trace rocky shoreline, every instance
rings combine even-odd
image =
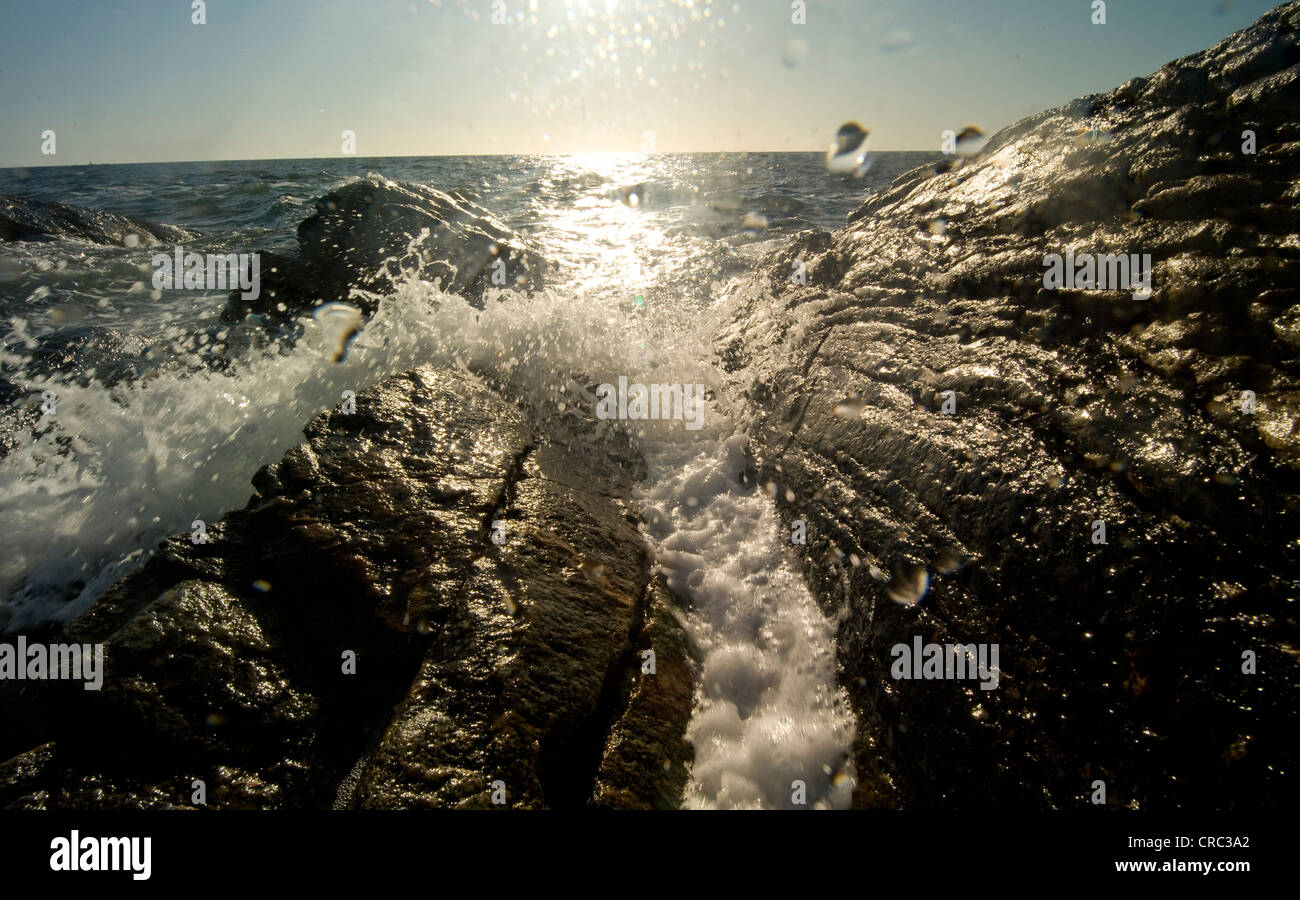
[[[207,805],[215,808],[492,806],[493,782],[501,782],[508,806],[676,807],[690,756],[681,736],[694,689],[673,599],[652,575],[626,494],[642,463],[624,441],[600,445],[532,419],[470,376],[421,368],[357,394],[355,412],[326,412],[306,428],[307,441],[258,473],[251,502],[207,530],[204,544],[179,535],[66,629],[60,639],[106,645],[107,672],[102,692],[69,691],[57,684],[0,683],[8,728],[5,744],[33,747],[0,768],[0,803],[20,808],[191,806],[191,779],[204,780]],[[645,649],[656,650],[655,674],[641,674]]]
[[[1109,808],[1234,810],[1282,807],[1291,799],[1300,669],[1294,601],[1300,585],[1300,365],[1300,3],[1290,3],[1214,47],[1115,89],[1029,118],[994,135],[979,160],[914,169],[871,198],[835,233],[810,231],[759,264],[715,336],[729,404],[749,432],[758,482],[771,492],[787,527],[803,522],[808,541],[790,546],[825,613],[837,624],[840,679],[855,706],[857,808],[1089,808],[1102,780]],[[0,808],[678,808],[693,755],[685,737],[698,679],[679,617],[686,603],[656,577],[631,496],[646,467],[632,444],[576,417],[540,416],[474,376],[426,366],[376,384],[306,425],[304,441],[256,475],[249,504],[207,527],[205,543],[179,534],[52,639],[105,644],[105,689],[0,680]],[[321,302],[348,300],[369,314],[390,273],[384,259],[409,242],[410,270],[482,302],[502,261],[511,287],[541,288],[549,264],[468,200],[425,188],[367,180],[333,192],[299,228],[300,254],[272,261],[261,305],[230,304],[228,318],[292,316]],[[998,689],[957,681],[901,682],[891,676],[891,647],[913,642],[999,644]],[[1045,257],[1070,251],[1151,256],[1151,293],[1044,286]]]

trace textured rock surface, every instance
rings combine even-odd
[[[132,241],[142,245],[182,242],[196,237],[197,233],[174,226],[154,223],[141,219],[85,208],[21,197],[0,196],[0,240],[10,241],[73,238],[101,244],[134,245]]]
[[[352,294],[353,288],[376,295],[387,294],[398,277],[411,273],[476,302],[491,288],[541,289],[549,264],[519,235],[460,193],[448,193],[417,184],[399,183],[374,176],[342,187],[317,201],[315,214],[302,222],[298,230],[299,252],[295,258],[265,252],[261,263],[262,287],[261,296],[248,302],[233,291],[224,314],[228,320],[250,313],[266,314],[299,313],[323,302],[349,302],[371,314],[377,305],[377,297]]]
[[[683,736],[682,723],[689,719],[693,709],[696,675],[676,612],[680,604],[660,581],[654,580],[648,593],[645,625],[637,642],[638,654],[632,666],[621,669],[627,690],[631,691],[624,714],[612,728],[599,771],[593,799],[598,807],[637,809],[678,809],[688,778],[687,766],[693,761],[693,751]],[[654,650],[655,675],[644,675],[644,650]]]
[[[1294,601],[1297,592],[1300,380],[1297,362],[1300,166],[1300,5],[1290,4],[1208,50],[1117,88],[1025,120],[995,135],[978,162],[913,170],[867,201],[836,234],[809,233],[766,261],[716,339],[734,394],[748,408],[762,480],[774,485],[785,516],[809,520],[805,570],[828,611],[840,619],[838,655],[859,716],[859,806],[1086,806],[1094,778],[1106,780],[1111,806],[1245,808],[1285,802],[1300,681]],[[1002,683],[987,693],[972,682],[894,681],[889,648],[916,635],[935,642],[1000,642]],[[1154,295],[1139,301],[1128,292],[1044,289],[1044,254],[1151,253]],[[910,599],[923,569],[930,591],[916,607],[890,598]],[[1259,675],[1240,671],[1246,650],[1258,653]],[[795,260],[807,264],[807,284],[790,283]],[[1094,520],[1106,522],[1106,544],[1092,543]],[[1242,153],[1245,130],[1256,133],[1258,153]],[[956,413],[943,413],[944,391],[955,391]],[[1256,410],[1243,413],[1243,391],[1254,391]]]
[[[0,803],[21,807],[186,806],[195,777],[206,781],[208,805],[216,808],[491,806],[491,782],[502,780],[510,807],[591,803],[599,771],[605,805],[657,805],[685,773],[678,755],[651,780],[619,755],[642,716],[643,678],[664,678],[671,693],[686,685],[686,705],[659,702],[679,718],[651,724],[681,744],[691,686],[670,601],[650,585],[645,552],[625,495],[642,464],[624,444],[596,443],[553,422],[545,428],[468,376],[422,368],[359,393],[355,413],[327,412],[307,426],[307,440],[258,473],[249,505],[210,527],[206,545],[179,535],[66,629],[61,639],[105,643],[106,675],[102,693],[58,683],[5,682],[0,687],[0,708],[8,727],[0,748]],[[665,645],[659,675],[641,676],[638,650],[651,638]],[[343,674],[344,652],[356,653],[356,674]],[[504,522],[504,540],[493,541],[494,522]]]

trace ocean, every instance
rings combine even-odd
[[[558,267],[545,290],[529,297],[505,295],[480,309],[426,281],[399,278],[342,361],[332,363],[325,335],[306,317],[292,339],[268,336],[255,324],[222,324],[226,291],[154,290],[151,258],[162,246],[102,246],[66,240],[0,246],[1,363],[12,410],[29,411],[53,395],[56,415],[10,415],[0,472],[0,517],[7,531],[0,566],[0,627],[12,631],[68,621],[149,556],[161,539],[216,520],[249,499],[251,475],[301,440],[303,425],[342,396],[425,362],[461,368],[503,384],[534,409],[553,409],[564,384],[614,380],[705,385],[711,397],[698,432],[667,422],[641,422],[633,430],[650,472],[637,497],[656,567],[692,605],[686,625],[701,672],[696,708],[688,733],[696,754],[685,806],[788,807],[793,773],[820,771],[826,777],[805,786],[809,806],[842,807],[850,802],[854,775],[846,761],[855,726],[835,677],[833,630],[802,581],[768,492],[737,490],[747,445],[741,415],[715,389],[721,380],[710,342],[714,327],[757,260],[804,228],[838,228],[850,212],[901,172],[937,158],[929,153],[876,153],[862,177],[831,174],[819,153],[467,157],[259,161],[89,166],[0,171],[0,192],[100,209],[199,231],[185,250],[206,253],[290,252],[318,197],[360,178],[391,179],[460,192],[524,235]]]

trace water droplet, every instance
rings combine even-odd
[[[787,41],[783,48],[782,59],[784,65],[790,68],[795,68],[807,59],[809,52],[809,45],[804,41],[798,38]]]
[[[1095,121],[1086,121],[1075,133],[1076,142],[1082,144],[1105,144],[1110,142],[1114,139],[1111,131],[1103,125]]]
[[[842,400],[835,406],[835,415],[845,418],[853,418],[861,415],[866,407],[865,401],[860,397],[850,397]]]
[[[895,29],[886,34],[881,43],[881,49],[886,52],[895,52],[900,51],[910,46],[914,43],[914,37],[910,31],[903,29]]]
[[[70,302],[61,304],[50,309],[49,314],[52,321],[58,325],[72,324],[86,317],[90,313],[87,308],[79,304]]]
[[[934,566],[937,572],[941,574],[950,574],[955,571],[960,567],[960,558],[957,552],[951,548],[944,548],[938,555],[935,560]]]
[[[316,308],[312,313],[313,317],[321,331],[329,360],[336,363],[344,360],[352,341],[361,330],[362,318],[360,310],[348,304],[334,302],[324,304]]]
[[[833,173],[848,173],[860,177],[871,167],[866,155],[869,147],[869,131],[856,122],[850,121],[841,126],[836,135],[835,140],[827,154],[827,168]]]
[[[927,570],[920,566],[900,568],[896,571],[888,589],[889,598],[902,605],[915,606],[921,600],[928,590],[929,584],[929,576]]]
[[[0,282],[7,282],[17,280],[25,271],[23,266],[16,261],[8,259],[0,259]],[[47,270],[53,267],[48,263],[41,261],[36,267]]]
[[[646,182],[636,184],[624,187],[620,191],[620,198],[623,203],[631,208],[637,208],[644,203],[647,187]]]
[[[976,157],[982,152],[988,142],[988,138],[979,127],[967,124],[956,136],[956,151],[959,156],[968,159]]]

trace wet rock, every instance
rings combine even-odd
[[[658,578],[648,588],[645,626],[636,643],[637,652],[632,665],[622,667],[623,677],[628,680],[629,699],[622,715],[610,731],[593,794],[593,804],[606,809],[678,809],[690,776],[686,768],[693,760],[693,750],[686,741],[680,723],[688,720],[693,710],[696,673],[686,643],[685,631],[678,617],[682,604]],[[645,651],[653,651],[654,673],[645,671],[650,661]]]
[[[1299,261],[1297,208],[1299,93],[1289,88],[1300,56],[1300,5],[1293,2],[1216,46],[1114,90],[1025,119],[994,136],[979,161],[913,170],[864,203],[834,235],[804,236],[763,263],[716,338],[734,396],[747,411],[762,482],[773,482],[784,517],[808,521],[808,544],[799,549],[808,580],[838,626],[840,673],[859,717],[857,805],[1087,807],[1096,778],[1106,781],[1109,805],[1133,807],[1259,808],[1285,802],[1284,772],[1293,767],[1299,670],[1291,599],[1299,588],[1300,370],[1292,333]],[[894,680],[891,648],[916,636],[933,643],[999,642],[1001,678],[995,691],[969,681]],[[1130,290],[1045,289],[1044,256],[1076,252],[1152,255],[1152,296],[1136,300]],[[1258,153],[1242,153],[1245,129],[1256,132]],[[792,284],[792,259],[816,276]],[[1245,652],[1257,654],[1259,674],[1243,674]]]
[[[160,243],[180,243],[198,236],[196,232],[169,225],[153,223],[142,219],[86,208],[14,196],[0,196],[0,241],[20,241],[71,238],[107,245],[144,246]]]
[[[411,276],[440,284],[443,290],[457,293],[481,305],[485,292],[508,289],[532,291],[542,288],[550,264],[519,235],[463,195],[375,176],[341,187],[317,201],[315,214],[302,222],[298,230],[299,253],[294,257],[263,254],[261,296],[249,302],[232,291],[224,316],[230,321],[251,313],[277,315],[298,314],[325,302],[349,302],[370,315],[400,279]]]
[[[358,393],[355,413],[325,412],[305,429],[307,440],[258,473],[249,504],[207,528],[207,542],[194,544],[189,534],[169,539],[143,568],[118,583],[56,639],[105,644],[105,684],[99,693],[64,682],[0,682],[0,711],[8,725],[0,750],[0,804],[31,808],[193,807],[195,778],[205,782],[206,805],[219,808],[490,806],[496,780],[508,806],[568,806],[591,802],[597,782],[634,804],[669,803],[667,783],[604,760],[646,726],[681,739],[690,703],[658,702],[675,720],[635,718],[644,705],[636,686],[640,646],[662,634],[671,694],[682,686],[662,593],[651,587],[645,550],[626,498],[643,465],[621,438],[594,439],[577,419],[540,421],[468,376],[421,368]]]

